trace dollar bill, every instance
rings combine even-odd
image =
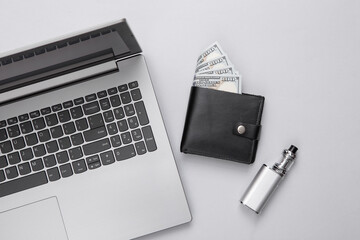
[[[201,63],[209,61],[222,56],[223,55],[225,55],[225,53],[222,49],[218,42],[215,42],[209,46],[199,57],[197,61],[197,65],[201,64]]]
[[[226,55],[223,55],[219,57],[209,61],[201,63],[202,64],[197,65],[196,70],[195,68],[195,73],[197,73],[201,71],[213,70],[214,69],[224,68],[232,65],[230,61]]]
[[[235,93],[241,93],[241,76],[229,75],[198,75],[194,77],[193,86],[207,88]]]
[[[228,66],[224,68],[215,69],[211,70],[201,71],[196,74],[201,75],[210,75],[214,74],[221,75],[225,74],[228,75],[239,75],[239,73],[235,70],[233,66]]]

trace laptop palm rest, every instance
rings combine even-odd
[[[29,204],[13,209],[0,213],[0,225],[2,229],[6,229],[6,231],[0,231],[0,239],[14,240],[23,239],[50,240],[48,239],[57,240],[68,240],[65,228],[63,222],[58,202],[56,197],[52,197]]]

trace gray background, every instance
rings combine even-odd
[[[358,239],[360,235],[360,176],[359,141],[360,123],[359,96],[360,84],[360,2],[347,0],[332,1],[326,0],[271,1],[267,0],[207,1],[83,1],[1,1],[0,16],[0,52],[5,51],[124,17],[128,20],[144,51],[165,123],[193,215],[192,223],[141,238],[142,240],[230,239]],[[197,57],[201,51],[215,40],[219,41],[233,63],[243,76],[243,92],[264,95],[266,99],[262,122],[263,126],[256,162],[252,165],[247,165],[183,154],[179,151],[188,98]],[[262,214],[258,216],[239,204],[239,199],[253,177],[263,163],[272,164],[280,158],[282,150],[292,144],[299,147],[297,162]]]

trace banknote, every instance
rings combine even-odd
[[[235,93],[241,93],[241,76],[231,75],[198,75],[194,77],[193,86],[201,87],[230,92]]]
[[[201,71],[196,74],[201,75],[205,75],[203,74],[210,75],[214,74],[221,75],[225,74],[228,75],[239,75],[239,73],[235,70],[233,66],[228,66],[226,67],[217,69]]]
[[[197,61],[197,65],[201,64],[201,63],[209,61],[219,57],[223,55],[225,55],[225,53],[222,49],[219,43],[217,42],[215,42],[209,46],[199,57]]]
[[[197,73],[201,71],[213,70],[214,69],[224,68],[228,66],[232,66],[231,62],[230,61],[227,56],[228,55],[222,55],[222,56],[206,62],[204,62],[196,66],[195,73]]]

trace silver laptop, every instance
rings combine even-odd
[[[125,20],[91,29],[0,56],[0,239],[13,240],[33,239],[40,240],[68,240],[131,239],[191,221],[191,216],[155,96],[144,57],[134,36]]]

